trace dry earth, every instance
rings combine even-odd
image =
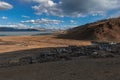
[[[56,36],[49,35],[47,36],[14,36],[0,37],[0,53],[5,52],[15,51],[22,50],[37,48],[53,47],[62,47],[70,45],[77,45],[79,46],[84,45],[88,45],[91,43],[88,41],[81,41],[66,39],[58,39],[54,37]]]
[[[120,80],[120,58],[116,58],[98,59],[92,59],[85,57],[80,57],[80,58],[68,61],[49,62],[48,63],[34,64],[22,66],[17,66],[5,68],[0,68],[0,80]]]
[[[80,56],[82,57],[75,58],[71,60],[67,61],[63,60],[63,61],[50,62],[42,63],[30,64],[22,66],[18,66],[6,67],[0,68],[0,80],[120,80],[120,56],[117,56],[113,58],[99,58],[93,59],[86,56]],[[88,41],[81,41],[65,39],[58,39],[53,36],[18,36],[20,37],[14,36],[15,37],[11,36],[12,37],[0,37],[0,61],[3,62],[8,59],[26,55],[35,54],[41,53],[39,48],[51,47],[58,47],[72,45],[79,45],[77,46],[84,45],[88,45],[91,43]],[[39,49],[32,49],[34,48],[38,48]],[[28,49],[30,50],[25,50]]]

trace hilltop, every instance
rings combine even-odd
[[[105,41],[120,41],[120,16],[119,18],[115,18],[107,19],[99,21],[92,23],[87,24],[80,26],[67,30],[65,34],[59,35],[60,38],[67,38],[71,39],[84,40],[90,40]]]

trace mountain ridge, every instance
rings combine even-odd
[[[29,29],[31,28],[25,29],[21,29],[9,27],[0,27],[0,31],[40,31],[36,29]]]

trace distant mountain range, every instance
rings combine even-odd
[[[103,20],[88,24],[80,26],[67,30],[65,34],[59,35],[59,37],[64,38],[74,39],[81,40],[89,40],[104,41],[120,41],[120,17],[118,18],[114,18]]]
[[[21,29],[9,27],[0,27],[0,31],[46,31],[46,29],[34,29],[30,28],[26,29]]]

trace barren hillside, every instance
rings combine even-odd
[[[60,37],[65,38],[75,39],[84,40],[91,40],[106,41],[120,41],[120,18],[114,18],[110,19],[102,20],[100,21],[88,24],[81,26],[76,27],[68,30],[66,34],[62,35],[60,35]]]

